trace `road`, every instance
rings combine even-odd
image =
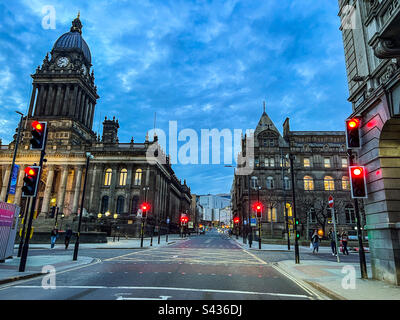
[[[311,292],[285,276],[273,265],[268,253],[256,253],[242,249],[237,243],[215,232],[210,232],[205,235],[198,235],[178,241],[172,245],[147,249],[124,250],[114,249],[81,249],[79,255],[95,257],[98,259],[95,263],[74,269],[56,273],[56,289],[43,289],[42,284],[42,277],[17,282],[0,287],[0,300],[14,299],[57,300],[197,300],[293,300],[312,300],[318,298]],[[52,250],[52,254],[72,254],[72,251]],[[48,254],[49,250],[31,250],[32,254]]]

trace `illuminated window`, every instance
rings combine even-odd
[[[347,168],[348,164],[347,159],[345,158],[343,158],[341,159],[342,163],[342,168]]]
[[[328,176],[327,175],[324,179],[324,189],[327,191],[331,191],[335,190],[334,185],[334,179],[332,177]]]
[[[112,173],[112,169],[110,168],[106,170],[104,184],[106,186],[110,186],[111,184]]]
[[[119,184],[120,186],[124,186],[126,185],[127,177],[127,169],[122,169],[120,173],[120,179]]]
[[[276,222],[277,221],[276,208],[272,208],[272,211],[270,207],[269,206],[268,211],[268,221]],[[271,214],[272,212],[272,216]]]
[[[349,177],[345,176],[343,176],[342,179],[342,189],[345,190],[350,190],[350,182]]]
[[[328,158],[324,158],[324,167],[326,168],[330,168],[331,166],[330,158],[326,157]]]
[[[142,169],[137,169],[135,173],[135,178],[134,183],[135,185],[139,185],[141,184],[142,174]]]
[[[274,158],[270,158],[270,166],[273,167],[275,166],[275,163]]]
[[[304,158],[304,163],[303,161],[304,167],[310,167],[310,158]]]
[[[305,176],[304,179],[304,190],[309,191],[314,190],[314,183],[313,178],[309,176]]]

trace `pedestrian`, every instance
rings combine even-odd
[[[248,227],[248,236],[249,246],[251,247],[253,241],[252,228],[250,227]]]
[[[331,245],[332,255],[335,256],[337,255],[336,244],[337,238],[335,234],[332,229],[333,228],[331,228],[328,234],[328,236],[331,241]]]
[[[67,250],[73,233],[70,227],[71,226],[67,226],[67,229],[65,235],[65,250]]]
[[[344,230],[341,235],[341,237],[343,248],[343,252],[344,256],[345,254],[349,255],[349,253],[347,247],[348,239],[348,235]]]
[[[317,230],[314,231],[311,241],[312,239],[313,249],[313,254],[314,254],[316,250],[317,254],[319,249],[319,244],[320,240]]]
[[[57,228],[53,228],[51,232],[51,248],[53,249],[55,245],[55,243],[58,237],[58,230]]]

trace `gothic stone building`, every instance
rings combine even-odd
[[[289,159],[285,156],[290,153],[295,156],[294,164],[296,201],[296,213],[300,221],[300,229],[303,239],[307,238],[313,229],[322,229],[326,234],[333,225],[331,211],[328,206],[328,196],[333,195],[335,203],[335,214],[338,230],[345,229],[354,229],[356,224],[353,204],[350,194],[350,188],[345,145],[345,133],[341,131],[290,131],[288,117],[283,124],[283,137],[267,114],[265,108],[252,137],[243,137],[241,155],[245,157],[246,145],[251,139],[254,143],[254,156],[247,155],[252,170],[250,174],[239,174],[237,169],[235,174],[232,189],[233,216],[239,216],[242,230],[244,221],[256,216],[251,204],[259,200],[264,206],[262,217],[263,235],[281,237],[286,231],[286,213],[288,217],[289,232],[292,228],[293,220],[292,183]]]
[[[368,233],[371,256],[371,263],[373,278],[400,285],[400,36],[400,0],[339,0],[339,15],[342,21],[341,29],[343,38],[344,49],[349,91],[348,101],[352,103],[352,111],[349,117],[357,116],[361,117],[361,148],[358,152],[359,164],[366,166],[367,178],[367,188],[368,198],[364,200],[366,216],[366,228]]]
[[[127,143],[120,143],[118,137],[119,120],[104,118],[102,139],[92,129],[96,102],[99,97],[94,82],[94,75],[89,48],[82,36],[82,25],[78,17],[73,22],[70,32],[63,34],[55,43],[51,51],[51,59],[47,54],[42,64],[33,75],[33,87],[28,114],[23,118],[23,127],[16,162],[20,167],[15,195],[11,195],[8,200],[24,208],[26,199],[21,197],[24,172],[24,167],[39,162],[39,151],[29,151],[29,141],[31,137],[31,123],[35,120],[46,121],[48,125],[48,140],[46,148],[46,160],[39,187],[39,194],[35,209],[39,215],[38,221],[48,216],[50,208],[54,206],[59,207],[59,214],[68,217],[76,216],[79,211],[86,165],[86,153],[90,152],[94,157],[89,166],[84,208],[83,212],[97,218],[99,213],[110,215],[118,214],[119,222],[134,224],[140,203],[146,200],[152,206],[148,216],[148,222],[166,227],[166,219],[170,219],[172,230],[179,220],[179,213],[190,209],[191,195],[186,181],[182,184],[175,175],[167,157],[160,149],[160,157],[148,152],[152,148],[158,148],[157,139],[138,143],[133,140]],[[16,136],[8,146],[1,146],[0,154],[1,174],[1,191],[0,200],[4,200],[11,169],[11,162],[15,146]]]

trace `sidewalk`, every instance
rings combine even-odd
[[[98,259],[78,255],[78,261],[72,261],[74,243],[70,243],[71,255],[28,255],[25,272],[19,272],[20,258],[16,257],[18,250],[19,244],[15,244],[14,249],[15,256],[11,259],[6,259],[5,263],[0,263],[0,285],[11,282],[36,277],[42,275],[42,270],[44,266],[54,266],[58,272],[64,270],[96,262]],[[119,242],[117,236],[114,243],[114,237],[109,237],[107,243],[80,243],[79,249],[141,249],[141,239],[133,238],[129,239],[121,238]],[[185,240],[188,238],[181,238],[177,234],[168,235],[168,242],[166,242],[166,236],[160,236],[160,244],[158,244],[158,237],[153,237],[153,242],[150,246],[151,241],[150,237],[144,238],[143,243],[143,249],[169,245],[181,240]],[[28,249],[50,249],[50,244],[30,244]],[[56,244],[53,250],[65,248],[64,244]]]
[[[299,264],[295,264],[294,260],[287,260],[273,263],[274,267],[284,274],[308,285],[330,298],[336,300],[400,300],[400,286],[391,285],[381,281],[372,280],[371,264],[367,264],[368,279],[361,279],[360,263],[339,263],[330,261],[305,259],[304,255]],[[261,251],[284,251],[288,252],[287,246],[267,244],[262,244]],[[244,249],[249,250],[258,250],[258,242],[253,241],[251,249],[248,244],[243,244],[243,238],[232,237],[231,239],[235,241]],[[300,253],[310,253],[309,247],[299,246]],[[319,252],[331,252],[330,247],[320,247]],[[294,247],[292,244],[290,252],[294,252]],[[355,278],[349,278],[355,272]]]

